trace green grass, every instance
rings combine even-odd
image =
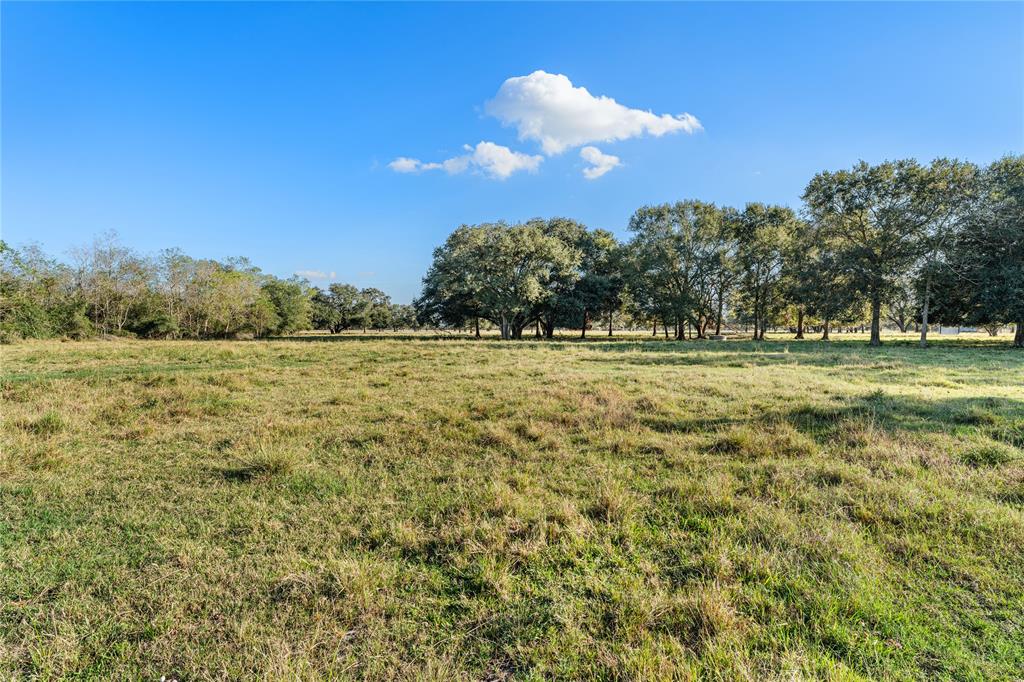
[[[2,438],[0,456],[0,678],[360,679],[1020,679],[1024,672],[1024,354],[997,341],[940,339],[924,352],[905,342],[870,350],[858,341],[670,342],[641,340],[552,343],[343,337],[262,342],[126,342],[34,343],[2,348]]]

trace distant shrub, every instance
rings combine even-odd
[[[134,322],[130,330],[141,338],[155,339],[164,338],[173,338],[179,334],[179,330],[177,322],[163,311],[153,311],[152,313]]]

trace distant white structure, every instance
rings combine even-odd
[[[939,333],[945,335],[957,335],[962,332],[967,333],[973,333],[979,330],[975,327],[945,327],[939,326]]]

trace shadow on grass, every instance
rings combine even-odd
[[[472,333],[444,332],[382,332],[369,331],[362,333],[306,334],[265,337],[256,341],[340,342],[364,343],[390,340],[403,341],[467,341],[486,344],[531,345],[565,344],[586,345],[609,351],[624,351],[641,347],[645,350],[671,352],[692,349],[706,351],[779,352],[786,347],[791,352],[818,352],[829,349],[846,350],[858,349],[866,352],[883,353],[892,349],[908,349],[927,352],[962,349],[1002,350],[1022,352],[1011,345],[1012,337],[999,337],[995,339],[938,337],[930,340],[928,349],[919,349],[917,338],[902,338],[884,339],[881,347],[870,347],[862,334],[851,338],[836,334],[829,342],[818,339],[773,338],[763,341],[754,341],[747,335],[730,337],[723,341],[700,339],[675,340],[647,335],[623,335],[611,336],[596,334],[581,338],[577,333],[557,335],[549,339],[525,333],[521,339],[505,340],[496,335],[486,334],[477,339]]]
[[[836,422],[851,419],[868,419],[889,431],[948,433],[966,429],[977,429],[1016,447],[1024,447],[1024,400],[991,397],[977,398],[953,398],[934,400],[891,395],[879,390],[858,398],[850,399],[835,408],[799,407],[782,415],[795,426],[812,434],[833,428]]]
[[[594,346],[597,356],[582,358],[585,362],[655,366],[716,366],[736,368],[793,365],[887,372],[920,368],[975,369],[985,367],[1024,369],[1024,353],[1008,344],[996,344],[980,342],[951,342],[922,349],[909,344],[894,344],[872,349],[861,341],[851,340],[835,342],[805,341],[772,341],[763,342],[743,341],[713,342],[709,341],[645,342],[608,343]],[[600,353],[608,353],[610,357],[601,357]]]
[[[643,417],[642,425],[659,433],[695,433],[715,436],[719,438],[711,447],[711,452],[730,452],[736,449],[764,454],[786,455],[787,442],[797,452],[799,443],[786,433],[797,432],[822,447],[870,446],[873,441],[908,435],[914,436],[944,434],[962,438],[963,447],[953,454],[963,463],[973,466],[993,466],[1024,459],[1024,400],[1008,398],[955,398],[932,400],[891,395],[879,390],[863,395],[838,399],[832,404],[805,404],[767,411],[747,417],[740,416],[679,419],[658,414]]]
[[[221,469],[218,469],[217,472],[224,480],[235,483],[243,483],[250,482],[264,473],[252,467],[241,466]]]
[[[1005,398],[955,398],[932,400],[889,395],[879,390],[860,397],[845,399],[835,406],[804,405],[787,410],[762,415],[759,420],[764,423],[784,421],[822,445],[851,437],[850,427],[870,430],[877,429],[888,435],[911,434],[945,434],[966,437],[965,446],[955,454],[964,463],[973,466],[989,466],[1024,459],[1024,400]]]
[[[273,336],[258,340],[263,341],[279,341],[321,343],[360,343],[377,342],[390,340],[401,341],[475,341],[474,336],[467,334],[449,334],[379,333],[368,332],[364,334],[307,335]],[[501,341],[501,339],[487,337],[477,341]]]

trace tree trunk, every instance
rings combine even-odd
[[[716,319],[716,323],[715,334],[717,336],[721,335],[722,318],[724,303],[724,298],[721,296],[719,296],[718,307]]]
[[[656,337],[657,335],[657,321],[655,320],[653,324],[653,332],[652,336]]]
[[[804,339],[804,312],[802,308],[798,309],[797,332],[795,338],[798,339]]]
[[[553,317],[546,322],[544,326],[545,336],[548,339],[552,339],[555,328],[555,325]]]
[[[667,320],[663,320],[663,324],[664,338],[667,340],[669,337],[667,325]]]
[[[871,309],[871,327],[870,346],[881,346],[880,333],[880,319],[881,301],[880,296],[876,293],[872,294]]]
[[[584,307],[583,314],[583,320],[580,339],[584,339],[588,323],[588,310]]]
[[[1016,321],[1015,325],[1016,329],[1014,339],[1014,347],[1024,348],[1024,319]]]
[[[919,346],[922,348],[927,348],[927,339],[929,320],[930,290],[930,278],[926,278],[925,289],[923,299]]]
[[[535,321],[535,338],[540,340],[541,336],[540,321],[539,322],[539,319]]]
[[[823,330],[822,341],[830,341],[829,332],[830,321],[827,317],[824,321]]]
[[[480,330],[479,317],[474,318],[475,334],[475,338],[479,339],[481,337]]]
[[[608,336],[611,337],[613,336],[613,312],[609,310],[608,331]]]

